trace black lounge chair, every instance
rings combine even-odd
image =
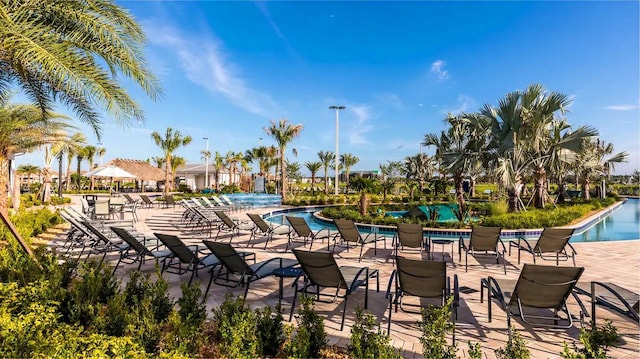
[[[397,256],[399,251],[408,248],[418,249],[421,255],[425,249],[429,255],[429,249],[428,238],[424,236],[423,228],[421,224],[413,223],[397,223],[395,250],[395,255]]]
[[[327,228],[321,229],[315,232],[312,231],[305,219],[301,217],[291,216],[286,216],[287,221],[290,223],[292,229],[289,233],[287,246],[285,250],[287,251],[291,245],[293,240],[297,238],[301,238],[304,242],[305,246],[308,239],[310,242],[310,249],[312,248],[314,240],[327,240],[327,250],[329,250],[329,240],[332,239],[330,230]]]
[[[139,239],[126,229],[119,227],[110,227],[113,232],[121,239],[130,246],[129,250],[121,252],[119,260],[114,268],[114,272],[116,271],[120,263],[129,259],[131,259],[131,263],[139,262],[137,269],[139,271],[147,256],[148,257],[152,257],[156,259],[156,261],[162,260],[162,268],[164,268],[166,260],[172,256],[172,252],[168,249],[159,250],[160,246],[156,239],[156,245],[152,248],[148,248],[146,244],[150,242],[144,238],[142,243]]]
[[[501,228],[499,227],[485,227],[477,226],[472,228],[471,235],[468,242],[461,237],[459,239],[459,261],[461,261],[463,250],[465,253],[465,272],[468,271],[468,256],[471,255],[474,257],[479,256],[494,256],[498,265],[499,259],[502,258],[505,275],[506,273],[506,263],[505,258],[506,248],[500,238]]]
[[[350,243],[356,246],[360,246],[359,262],[362,259],[364,244],[374,243],[374,255],[377,254],[377,241],[383,241],[386,249],[386,237],[375,233],[369,233],[363,236],[358,229],[354,221],[342,219],[334,219],[334,224],[338,230],[339,234],[334,243],[334,250],[335,252],[335,247],[338,242],[338,236],[346,246],[348,251]]]
[[[640,300],[640,295],[627,289],[613,283],[593,281],[588,288],[579,284],[575,289],[577,293],[591,296],[591,324],[595,329],[596,323],[596,306],[599,305],[614,311],[622,315],[631,319],[637,323],[639,322]]]
[[[249,289],[250,283],[273,275],[274,270],[288,268],[297,265],[297,261],[291,259],[281,258],[274,258],[249,265],[246,261],[247,253],[239,253],[229,244],[202,240],[205,245],[219,260],[222,266],[221,270],[216,273],[212,268],[210,278],[204,296],[206,298],[212,282],[221,285],[229,287],[245,286],[244,297],[245,299]],[[238,277],[236,279],[231,279],[232,274]],[[255,263],[255,255],[253,258]]]
[[[407,296],[412,296],[429,299],[438,299],[440,302],[440,306],[444,306],[452,295],[452,311],[454,315],[454,319],[457,319],[457,310],[459,302],[458,277],[454,275],[452,291],[450,278],[446,275],[446,262],[442,261],[430,261],[410,259],[402,257],[396,257],[396,269],[392,272],[387,290],[387,294],[389,301],[388,334],[390,333],[392,312],[392,308],[395,304],[396,313],[399,306],[404,312],[421,313],[421,310],[408,310],[409,307],[423,308],[421,305],[406,305],[407,309],[403,306],[403,298]]]
[[[299,292],[307,294],[312,293],[319,302],[321,297],[327,296],[332,299],[323,301],[332,303],[339,298],[343,298],[344,300],[340,330],[343,330],[348,297],[359,287],[365,285],[365,290],[364,309],[368,308],[368,297],[369,279],[375,277],[376,279],[376,289],[379,293],[379,275],[378,270],[360,266],[356,267],[350,266],[338,266],[331,252],[316,252],[293,249],[292,250],[301,266],[304,276],[304,280],[301,287],[298,279],[295,283],[295,292],[289,319],[291,320],[297,297]],[[321,288],[334,288],[336,292],[330,293],[324,292]],[[310,292],[308,289],[314,287],[316,291]]]
[[[253,226],[246,224],[240,223],[231,219],[224,211],[216,210],[213,212],[220,218],[221,222],[217,227],[218,231],[216,235],[216,241],[222,232],[227,232],[231,234],[229,241],[230,244],[234,236],[240,236],[240,230],[253,231]]]
[[[169,208],[170,206],[175,209],[176,203],[174,198],[172,194],[168,194],[162,198],[164,198],[164,208]]]
[[[154,206],[154,202],[146,195],[140,194],[139,196],[142,201],[143,205],[142,206],[144,207],[151,208]]]
[[[248,243],[249,245],[253,239],[260,235],[266,238],[264,249],[266,249],[269,241],[273,239],[273,235],[287,235],[291,232],[291,228],[286,225],[274,225],[266,222],[261,216],[257,214],[247,213],[247,215],[251,220],[254,224]]]
[[[570,328],[573,324],[573,319],[566,302],[570,294],[578,301],[581,311],[584,311],[584,306],[573,290],[585,268],[579,267],[547,266],[524,264],[518,279],[514,280],[498,279],[490,277],[481,280],[481,302],[483,302],[484,291],[487,287],[488,305],[488,318],[491,323],[492,307],[492,298],[497,300],[500,306],[507,314],[507,325],[509,329],[509,336],[511,336],[511,316],[519,316],[523,322],[530,325],[560,328]],[[526,314],[524,308],[538,311],[546,309],[552,310],[552,315]],[[566,317],[559,316],[557,312],[564,312]],[[567,323],[564,325],[560,324],[561,321]],[[545,322],[551,320],[553,324]],[[586,313],[581,313],[580,318]],[[535,323],[530,320],[536,319]]]
[[[163,267],[163,271],[180,275],[188,272],[192,272],[189,282],[189,286],[200,269],[215,267],[221,263],[216,256],[212,254],[205,255],[201,258],[199,249],[197,245],[187,245],[177,236],[167,234],[155,233],[153,234],[162,242],[164,246],[172,252],[172,255]]]
[[[534,265],[537,257],[544,260],[555,260],[557,266],[560,261],[566,261],[571,257],[575,267],[575,255],[577,253],[569,241],[574,232],[574,228],[557,228],[545,227],[537,240],[528,240],[520,237],[517,241],[511,241],[509,244],[509,254],[510,256],[512,247],[518,249],[518,264],[520,264],[521,258],[521,250],[533,254]],[[567,246],[569,247],[570,253],[567,252]]]

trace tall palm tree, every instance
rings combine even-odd
[[[214,170],[214,174],[216,192],[220,190],[220,174],[223,169],[225,169],[225,160],[223,156],[217,151],[216,150],[213,162]]]
[[[386,200],[389,192],[393,190],[396,184],[396,179],[400,174],[402,170],[402,163],[395,161],[388,161],[387,164],[378,164],[382,175],[382,181],[381,183],[383,191],[383,200]]]
[[[311,175],[311,186],[313,191],[315,191],[315,186],[314,188],[315,183],[316,175],[322,166],[322,163],[318,161],[308,161],[306,162],[305,163],[305,167],[310,171]]]
[[[51,188],[52,176],[51,165],[55,157],[57,157],[57,144],[67,138],[66,132],[65,132],[61,129],[52,133],[46,143],[41,147],[44,154],[44,165],[41,172],[43,181],[38,193],[38,197],[43,203],[47,203],[51,201]],[[60,174],[58,177],[58,181],[60,181]]]
[[[230,184],[233,185],[237,184],[237,177],[236,175],[238,171],[238,165],[243,157],[242,154],[243,153],[230,151],[225,155],[225,164],[229,171],[230,180]]]
[[[350,153],[347,153],[340,155],[340,162],[341,166],[345,169],[346,179],[345,193],[349,194],[349,184],[350,176],[349,178],[350,173],[350,169],[359,162],[359,158]]]
[[[581,150],[578,152],[576,160],[576,167],[580,176],[580,184],[584,199],[590,200],[590,186],[593,179],[602,176],[608,176],[615,167],[616,164],[628,161],[628,153],[624,152],[614,153],[614,148],[611,143],[607,143],[598,139],[586,140]],[[597,191],[602,194],[601,190]]]
[[[91,125],[96,133],[100,135],[100,110],[106,110],[119,121],[144,120],[143,112],[119,82],[122,78],[129,79],[143,89],[148,96],[154,100],[159,92],[157,81],[148,68],[143,53],[145,38],[143,31],[128,11],[109,0],[27,0],[0,2],[0,52],[0,103],[8,97],[10,84],[15,84],[35,102],[43,115],[51,111],[58,100],[73,110],[79,119]]]
[[[319,159],[322,164],[324,173],[324,185],[325,195],[328,195],[329,191],[328,184],[328,169],[335,157],[334,153],[330,151],[319,151],[318,154]]]
[[[188,135],[184,137],[178,130],[174,130],[168,126],[163,138],[159,132],[154,131],[151,136],[157,146],[158,145],[163,152],[165,160],[165,184],[163,194],[166,195],[169,193],[170,181],[170,171],[172,167],[172,159],[176,150],[181,147],[188,145],[192,141],[192,137]]]
[[[210,185],[209,176],[208,166],[210,165],[209,162],[210,157],[211,159],[212,154],[210,150],[200,150],[201,158],[201,159],[205,161],[205,164],[207,167],[205,171],[205,188],[209,188]]]
[[[89,145],[84,147],[84,149],[89,166],[89,170],[93,170],[94,164],[95,156],[97,152],[97,148],[95,146]],[[92,176],[90,179],[90,190],[93,191],[94,189],[94,179]]]
[[[71,172],[71,162],[76,152],[80,150],[86,143],[86,139],[83,133],[77,132],[70,136],[68,135],[63,139],[54,145],[53,150],[57,154],[57,158],[59,163],[59,182],[61,181],[62,173],[62,164],[65,153],[67,158],[66,176],[66,190],[70,190]],[[59,183],[59,190],[61,189],[61,183]],[[59,194],[61,197],[61,190]]]
[[[155,167],[162,169],[164,166],[166,158],[159,156],[155,156],[148,159],[147,158],[147,162],[151,163],[152,162],[157,166]]]
[[[76,165],[77,163],[76,173],[77,177],[76,178],[76,190],[79,194],[82,189],[82,185],[81,166],[84,159],[88,157],[87,154],[87,147],[89,146],[86,146],[82,148],[75,154],[76,158]]]
[[[283,201],[286,200],[287,192],[286,172],[285,167],[285,153],[287,145],[296,137],[299,135],[303,127],[303,124],[292,125],[285,119],[280,119],[277,124],[273,119],[270,126],[265,128],[264,129],[266,133],[274,138],[279,150],[280,163],[281,179],[282,190],[281,192]]]
[[[182,157],[178,156],[173,156],[171,160],[171,178],[174,179],[177,177],[177,169],[181,166],[185,165],[186,164],[186,160]],[[172,185],[174,190],[178,188],[172,180]]]
[[[97,151],[97,153],[100,159],[100,166],[102,166],[103,162],[103,157],[105,156],[106,152],[106,148],[102,147],[100,147]]]
[[[29,164],[24,164],[19,166],[16,170],[16,173],[22,175],[26,175],[27,177],[27,185],[30,185],[29,186],[33,184],[33,175],[40,174],[41,172],[41,168],[35,165]]]

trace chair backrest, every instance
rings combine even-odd
[[[497,250],[498,243],[500,236],[501,231],[501,227],[487,227],[477,226],[472,228],[469,247],[474,250],[479,251],[492,251]]]
[[[118,227],[112,226],[111,229],[116,235],[124,241],[139,254],[144,254],[148,252],[148,249],[141,243],[132,235],[126,229]]]
[[[238,274],[245,274],[252,275],[253,271],[243,258],[237,252],[230,244],[226,243],[203,240],[203,242],[208,249],[214,254],[226,269],[230,272]]]
[[[538,240],[534,248],[534,253],[556,253],[561,252],[569,241],[574,232],[575,228],[557,228],[545,227]]]
[[[286,216],[287,221],[291,224],[291,226],[299,237],[307,237],[311,236],[312,232],[310,228],[304,218],[300,217],[292,216]]]
[[[247,215],[261,231],[265,233],[270,231],[272,229],[269,225],[261,216],[257,214],[247,213]]]
[[[159,233],[153,233],[163,244],[168,249],[182,262],[188,264],[197,262],[197,258],[193,251],[177,236]]]
[[[148,205],[153,205],[153,201],[146,195],[141,194],[139,196],[144,203]]]
[[[87,199],[83,198],[80,198],[81,203],[82,207],[82,211],[85,213],[89,212],[90,210],[91,209],[89,204],[88,203]]]
[[[400,289],[404,292],[411,295],[426,298],[442,298],[446,293],[447,288],[446,263],[442,261],[428,261],[404,258],[405,257],[396,257],[397,273],[397,278]]]
[[[321,251],[311,251],[292,249],[295,256],[309,281],[313,284],[323,287],[342,288],[347,288],[346,281],[345,281],[335,260],[332,253]]]
[[[172,194],[168,194],[165,196],[164,197],[166,205],[175,205],[175,200]]]
[[[233,229],[237,227],[237,225],[232,219],[227,216],[225,212],[219,210],[213,211],[229,229]]]
[[[361,243],[362,239],[360,234],[355,224],[352,220],[338,219],[334,219],[334,223],[338,230],[343,240],[348,242],[352,242]]]
[[[94,214],[99,216],[100,215],[109,215],[110,213],[110,206],[109,201],[96,201],[95,205],[94,206]]]
[[[424,244],[423,229],[421,224],[415,223],[397,223],[397,233],[400,244],[404,247],[418,248],[422,248]]]
[[[121,195],[126,199],[126,201],[130,203],[134,203],[136,202],[131,196],[131,195],[125,193],[125,194]]]
[[[85,229],[86,228],[96,237],[104,243],[109,245],[113,244],[109,238],[102,232],[96,228],[89,222],[85,220],[84,220],[80,222],[84,225]]]
[[[518,298],[523,305],[535,308],[558,309],[562,307],[575,286],[584,270],[584,267],[573,267],[551,266],[524,264],[510,300],[510,305],[517,305]]]

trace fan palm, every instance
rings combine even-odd
[[[324,183],[325,195],[328,195],[329,191],[328,186],[328,171],[329,167],[334,159],[335,159],[335,155],[333,152],[329,151],[319,151],[318,154],[319,159],[322,164],[324,173]]]
[[[317,161],[309,161],[305,162],[305,167],[310,171],[311,175],[311,186],[313,191],[315,191],[314,184],[315,186],[315,181],[317,172],[319,171],[322,166],[322,163]]]
[[[356,156],[350,153],[346,153],[341,155],[340,156],[340,162],[341,166],[345,169],[346,178],[346,182],[345,193],[349,193],[349,181],[350,169],[359,162],[359,158]]]
[[[273,137],[278,147],[279,151],[281,178],[282,190],[281,192],[283,201],[286,201],[287,192],[287,188],[285,164],[285,153],[287,145],[295,138],[299,135],[304,125],[300,124],[294,125],[289,123],[286,119],[280,119],[277,123],[272,120],[270,126],[265,128],[264,129],[267,134]]]
[[[225,168],[225,162],[224,158],[220,153],[216,151],[214,156],[213,165],[215,185],[216,191],[219,191],[220,175],[221,171]]]
[[[61,189],[62,164],[65,153],[67,156],[66,179],[67,190],[69,190],[71,174],[70,167],[71,169],[71,161],[76,152],[80,150],[86,143],[86,139],[83,133],[77,132],[70,136],[68,135],[56,143],[52,149],[56,153],[59,164],[59,185],[58,183],[59,196],[62,196]]]
[[[95,156],[97,152],[97,148],[95,146],[89,145],[84,147],[84,149],[89,166],[89,170],[93,170],[94,164]],[[90,190],[93,191],[94,189],[94,179],[92,176],[90,179]]]
[[[163,152],[165,160],[165,184],[163,194],[168,195],[170,184],[170,171],[172,167],[172,159],[176,150],[181,147],[189,144],[192,140],[192,136],[183,136],[178,130],[174,130],[168,126],[163,138],[160,133],[154,131],[151,136],[157,146],[158,145]]]

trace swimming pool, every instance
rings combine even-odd
[[[571,240],[573,242],[589,242],[640,239],[640,199],[628,199],[622,204],[609,212],[580,225]],[[306,220],[312,230],[316,231],[325,227],[335,231],[335,227],[328,221],[324,221],[313,216],[315,212],[320,211],[322,207],[301,207],[272,212],[266,216],[266,220],[280,224],[288,224],[284,216],[286,215],[302,217]],[[461,236],[469,237],[469,230],[435,229],[425,230],[425,233],[433,238],[457,239]],[[503,240],[513,240],[519,237],[536,238],[540,235],[540,230],[503,230],[502,235]],[[393,235],[395,226],[381,226],[359,225],[359,229],[365,232],[376,232]]]

